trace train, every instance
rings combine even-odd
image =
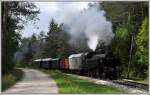
[[[68,57],[66,58],[54,58],[56,59],[48,58],[38,59],[34,60],[34,64],[35,63],[39,64],[40,68],[51,69],[56,69],[62,71],[62,72],[71,73],[92,77],[104,79],[117,79],[119,74],[118,71],[118,64],[119,64],[117,60],[113,54],[110,50],[105,51],[104,49],[99,49],[99,50],[87,52],[85,53],[72,54]]]

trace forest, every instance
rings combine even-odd
[[[60,24],[56,23],[55,19],[50,20],[49,23],[48,32],[43,31],[39,34],[34,33],[31,37],[22,37],[22,31],[24,28],[24,24],[30,21],[34,22],[38,19],[37,15],[41,12],[33,3],[25,2],[2,2],[2,76],[8,73],[17,67],[30,67],[35,59],[44,58],[63,58],[67,57],[71,54],[75,54],[78,53],[92,51],[85,42],[84,38],[81,42],[79,38],[78,44],[70,44],[69,40],[71,36],[66,32],[64,28],[65,28],[63,23]],[[149,36],[148,29],[149,31],[148,24],[148,2],[141,2],[103,2],[99,3],[100,8],[106,11],[106,16],[108,20],[112,22],[112,30],[114,34],[114,37],[111,42],[108,46],[106,46],[99,42],[97,48],[103,48],[110,47],[114,55],[120,60],[119,64],[119,68],[120,78],[137,79],[147,79],[149,74],[148,73],[148,50],[149,52],[148,45],[148,34]],[[89,3],[89,8],[95,5]]]

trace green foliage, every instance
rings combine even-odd
[[[120,1],[112,2],[104,2],[106,1],[102,2],[100,6],[102,6],[100,7],[106,11],[106,14],[107,18],[111,20],[113,24],[114,29],[120,24],[121,24],[127,20],[128,19],[128,15],[131,15],[134,19],[135,17],[135,23],[136,21],[135,25],[137,29],[139,24],[140,25],[141,22],[145,16],[148,16],[148,3],[147,1],[139,2],[118,2]]]
[[[63,26],[64,25],[57,26],[59,25],[55,23],[53,19],[50,23],[49,30],[49,31],[46,36],[43,31],[38,35],[33,34],[31,37],[26,38],[22,39],[21,43],[20,50],[17,52],[21,52],[23,55],[23,59],[22,57],[21,61],[16,65],[24,67],[27,66],[31,66],[31,65],[33,61],[33,60],[37,59],[46,58],[55,58],[59,57],[57,58],[67,57],[69,55],[68,44],[68,37],[67,33],[66,33],[62,30]]]
[[[131,40],[131,34],[129,34],[135,30],[133,30],[134,24],[133,25],[132,20],[130,16],[129,16],[125,23],[121,24],[116,28],[114,40],[113,39],[112,45],[114,53],[121,58],[121,62],[125,64],[126,63],[128,62],[130,48]]]
[[[136,69],[134,73],[134,75],[139,77],[142,78],[147,78],[148,74],[148,19],[146,16],[142,23],[139,29],[138,34],[137,34],[135,39],[136,47],[136,51],[134,57],[134,63],[135,65],[133,66],[137,67],[134,69]]]
[[[62,30],[63,26],[63,25],[58,26],[54,21],[53,18],[51,22],[50,21],[49,32],[48,32],[45,40],[45,42],[46,40],[44,49],[43,53],[43,56],[48,57],[54,58],[58,57],[58,58],[67,56],[68,54],[67,55],[68,51],[67,53],[68,47],[68,38],[66,33]]]
[[[117,26],[118,24],[123,22],[125,17],[125,12],[126,14],[125,10],[126,9],[122,7],[124,7],[123,2],[102,2],[101,4],[101,8],[105,10],[106,12],[106,17],[111,20],[114,26]]]
[[[22,79],[23,75],[23,72],[19,69],[15,69],[9,73],[2,76],[2,91],[3,91],[11,87],[12,86],[17,82]]]
[[[119,40],[120,41],[121,40],[125,41],[128,35],[128,27],[127,29],[126,24],[121,24],[123,25],[118,26],[115,32],[115,38]]]
[[[143,21],[141,26],[140,27],[139,32],[136,37],[136,41],[137,49],[135,54],[137,62],[136,60],[137,65],[138,64],[147,64],[148,66],[148,21],[147,16]]]
[[[37,36],[37,41],[36,39],[37,42],[35,43],[39,44],[36,46],[38,47],[34,55],[33,59],[37,59],[45,57],[42,55],[44,51],[43,52],[45,45],[45,39],[46,35],[45,35],[44,31],[40,31],[42,32],[38,35]]]
[[[148,41],[148,36],[147,38],[148,33],[147,32],[143,33],[139,33],[139,30],[138,30],[145,16],[148,16],[148,2],[102,2],[101,4],[101,8],[105,10],[106,12],[107,19],[111,20],[113,25],[113,29],[115,36],[113,40],[112,41],[111,45],[110,45],[115,55],[120,58],[120,61],[121,63],[119,68],[121,73],[121,76],[126,77],[128,69],[130,69],[130,71],[129,73],[131,77],[129,78],[136,78],[145,77],[145,76],[144,72],[148,72],[148,66],[140,64],[147,64],[148,52],[148,45],[146,41]],[[130,58],[130,54],[131,38],[131,34],[133,34],[135,39],[133,41],[133,46],[131,60]],[[140,31],[145,31],[147,30],[146,21],[145,22],[145,27],[144,24],[142,28],[140,28]],[[129,67],[129,61],[131,61],[131,65]],[[141,72],[138,71],[140,70]]]
[[[149,79],[148,78],[146,79],[140,80],[136,80],[136,82],[144,84],[149,85]]]
[[[37,8],[33,3],[25,2],[4,2],[3,0],[2,5],[2,74],[8,73],[12,68],[13,70],[14,64],[13,57],[15,52],[18,50],[19,42],[19,41],[21,38],[20,34],[20,30],[24,27],[22,23],[26,23],[24,22],[31,20],[36,20],[36,17],[39,12],[37,9]]]
[[[111,45],[114,53],[116,53],[114,54],[120,58],[120,61],[121,63],[119,67],[121,73],[121,77],[122,75],[125,76],[126,76],[127,72],[127,69],[129,68],[127,68],[129,64],[128,64],[130,59],[129,58],[130,53],[131,39],[131,33],[134,32],[134,27],[133,18],[129,16],[128,17],[126,21],[126,22],[123,23],[118,26],[117,27],[115,31],[115,36]]]
[[[21,41],[21,44],[18,51],[16,52],[20,52],[22,56],[20,59],[19,55],[17,55],[18,59],[17,57],[16,62],[17,64],[16,65],[20,67],[28,67],[32,64],[33,60],[35,57],[35,56],[39,56],[37,55],[39,50],[40,50],[40,44],[38,40],[38,39],[34,33],[32,36],[27,38],[23,38]]]
[[[65,74],[58,71],[47,70],[43,71],[47,73],[53,78],[54,78],[58,86],[59,93],[68,94],[72,93],[73,94],[79,93],[82,94],[88,94],[86,93],[91,94],[89,93],[95,94],[93,93],[97,94],[95,93],[99,94],[97,93],[105,94],[114,93],[112,94],[119,93],[117,94],[122,93],[126,93],[123,91],[110,86],[96,84],[87,80],[78,79],[78,78],[71,76]]]

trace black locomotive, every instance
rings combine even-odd
[[[105,51],[104,49],[100,49],[94,52],[90,52],[86,54],[86,63],[88,68],[87,72],[88,71],[89,76],[91,76],[99,78],[108,79],[106,78],[111,79],[116,79],[118,75],[118,62],[114,55],[113,54],[110,50]]]

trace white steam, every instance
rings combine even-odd
[[[92,36],[94,37],[90,38],[89,42],[88,40],[88,45],[90,49],[95,50],[98,43],[98,36]]]
[[[95,50],[99,41],[104,43],[106,45],[110,44],[111,40],[112,39],[114,35],[112,31],[112,25],[110,21],[107,21],[106,17],[105,16],[105,11],[103,10],[99,10],[101,9],[96,6],[93,6],[89,8],[84,10],[81,12],[73,12],[69,11],[65,13],[62,17],[63,17],[63,21],[62,21],[67,28],[68,29],[67,31],[71,36],[71,41],[82,38],[86,38],[87,40],[87,44],[90,49]]]

